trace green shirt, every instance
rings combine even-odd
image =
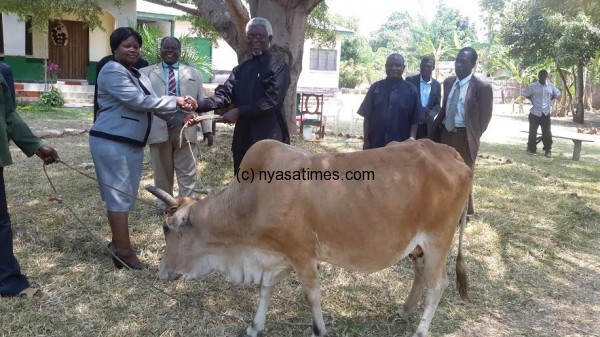
[[[16,111],[13,105],[9,87],[1,73],[0,76],[0,167],[9,166],[12,162],[9,147],[9,141],[12,140],[29,158],[43,145],[41,140],[33,134],[29,127],[22,119]]]

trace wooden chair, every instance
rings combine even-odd
[[[301,97],[300,114],[300,130],[302,130],[305,125],[315,126],[318,128],[317,135],[319,135],[319,139],[324,139],[325,123],[323,117],[323,95],[321,94],[302,93]]]

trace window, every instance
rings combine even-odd
[[[333,71],[337,70],[336,60],[337,61],[337,50],[314,49],[310,49],[310,70]]]
[[[25,53],[28,57],[29,56],[33,55],[33,44],[32,29],[31,18],[28,18],[26,22],[25,23]]]

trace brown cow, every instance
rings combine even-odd
[[[414,264],[415,276],[411,290],[405,303],[396,313],[395,318],[405,319],[415,309],[422,294],[426,292],[426,306],[415,336],[426,335],[442,294],[447,285],[446,261],[458,223],[462,216],[457,263],[457,275],[462,277],[458,283],[465,291],[460,295],[466,298],[466,274],[462,260],[462,238],[465,220],[463,211],[472,183],[472,172],[453,148],[426,140],[393,143],[383,148],[349,153],[313,154],[270,139],[255,144],[244,157],[236,180],[220,192],[202,199],[183,198],[175,199],[166,193],[149,186],[145,187],[170,205],[165,226],[166,250],[158,272],[161,278],[173,279],[184,273],[193,278],[202,276],[214,269],[224,273],[231,281],[260,284],[260,299],[253,323],[240,335],[254,337],[264,329],[266,314],[273,286],[294,270],[313,314],[313,337],[325,337],[326,331],[322,313],[317,261],[323,261],[344,268],[369,273],[389,267],[410,254]],[[309,180],[298,173],[303,170],[321,173],[323,180]],[[355,171],[375,173],[370,179],[348,180]],[[273,178],[270,182],[258,179],[261,171],[266,172]],[[339,179],[325,180],[326,171],[332,176],[337,171]]]

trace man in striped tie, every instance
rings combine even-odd
[[[184,135],[185,139],[180,148],[179,143],[181,126],[171,126],[159,118],[154,117],[152,126],[148,141],[154,177],[154,185],[173,195],[174,181],[175,175],[178,183],[178,197],[184,197],[193,196],[197,173],[196,162],[193,154],[197,140],[197,127],[193,126],[188,128]],[[158,95],[183,96],[190,96],[199,101],[204,97],[201,74],[198,70],[179,62],[181,51],[181,43],[176,37],[166,37],[161,40],[160,51],[162,62],[141,69],[139,70],[150,78],[154,90]],[[201,127],[208,146],[213,146],[212,124],[210,120],[201,122]]]
[[[469,167],[473,170],[480,143],[480,138],[486,129],[492,117],[493,101],[493,92],[490,84],[476,77],[472,72],[476,65],[478,56],[476,51],[470,47],[465,47],[459,51],[455,60],[455,71],[456,77],[449,77],[443,83],[444,93],[442,109],[433,123],[432,139],[455,148]],[[471,191],[468,206],[468,220],[474,214],[473,195]]]

